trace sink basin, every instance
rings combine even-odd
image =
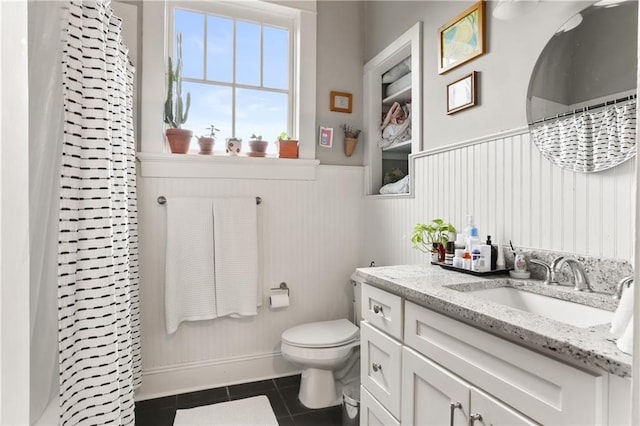
[[[551,297],[529,292],[509,287],[493,288],[467,291],[466,293],[482,299],[508,306],[512,308],[532,313],[554,320],[582,328],[603,324],[610,323],[613,318],[614,312],[609,311]]]

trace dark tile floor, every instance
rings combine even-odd
[[[318,410],[314,410],[304,407],[298,400],[298,395],[300,380],[300,375],[286,377],[212,389],[137,402],[136,407],[136,426],[172,426],[177,409],[190,408],[261,395],[267,395],[280,426],[339,426],[342,421],[341,406],[337,406]]]

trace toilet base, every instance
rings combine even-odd
[[[339,405],[340,401],[336,392],[334,376],[332,370],[326,370],[314,368],[307,368],[302,371],[299,395],[298,396],[301,403],[307,408],[316,409]]]

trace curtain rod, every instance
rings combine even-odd
[[[625,101],[631,100],[637,98],[637,94],[630,95],[620,98],[613,100],[607,101],[594,105],[587,106],[570,111],[550,117],[546,117],[529,123],[529,125],[534,125],[543,122],[553,120],[567,116],[572,115],[590,110],[595,109]]]
[[[159,196],[157,199],[158,204],[159,204],[163,205],[167,203],[167,200],[165,196]],[[255,197],[257,206],[258,205],[260,205],[262,201],[261,197]]]

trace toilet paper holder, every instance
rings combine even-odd
[[[282,290],[287,292],[287,296],[291,297],[290,296],[290,289],[287,285],[286,282],[281,282],[279,286],[280,287],[270,288],[270,290]]]

